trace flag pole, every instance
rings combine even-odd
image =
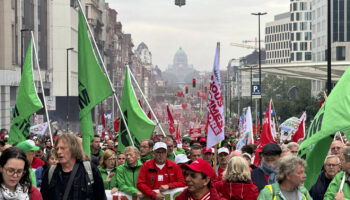
[[[166,137],[166,135],[160,123],[159,122],[157,117],[153,111],[153,110],[150,105],[142,90],[139,85],[132,72],[131,71],[130,69],[129,72],[131,75],[131,76],[136,84],[141,94],[150,110],[156,121],[158,126],[159,126],[160,129],[164,136]],[[128,67],[130,66],[126,65],[127,68],[130,68]]]
[[[52,145],[54,144],[53,141],[51,128],[50,121],[47,109],[46,99],[45,97],[44,88],[41,75],[40,67],[39,63],[38,56],[36,49],[35,40],[34,35],[32,30],[31,33],[31,34],[34,52],[37,66],[39,75],[40,82],[41,88],[42,93],[43,97],[44,106],[47,120],[49,131],[51,143]]]
[[[94,37],[92,33],[91,29],[89,25],[85,14],[82,7],[81,2],[80,0],[77,0],[78,3],[81,11],[83,15],[85,22],[91,37],[92,41],[97,53],[98,57],[103,68],[106,76],[109,82],[113,92],[114,97],[116,101],[124,124],[128,133],[132,146],[135,146],[133,141],[128,127],[126,122],[125,117],[120,106],[120,104],[115,92],[115,89],[107,72],[104,62],[100,53]]]

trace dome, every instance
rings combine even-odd
[[[180,66],[187,67],[187,54],[183,51],[181,47],[180,47],[175,54],[173,62],[174,66]]]

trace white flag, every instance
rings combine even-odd
[[[243,135],[239,142],[237,143],[236,150],[241,150],[242,147],[246,144],[250,144],[252,141],[252,137],[251,139],[253,129],[252,124],[252,120],[251,109],[249,106],[248,108],[245,116],[243,130]]]
[[[213,74],[211,77],[210,89],[209,90],[207,109],[208,111],[208,126],[207,145],[207,149],[215,145],[224,140],[224,129],[225,125],[224,114],[224,108],[222,96],[220,75],[219,66],[219,52],[220,44],[218,43],[217,45],[215,59],[214,58]]]
[[[45,133],[47,128],[48,128],[48,123],[46,122],[44,123],[38,124],[30,127],[30,132],[38,135],[43,135]]]

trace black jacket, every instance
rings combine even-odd
[[[255,169],[251,172],[251,178],[253,182],[258,188],[259,192],[265,187],[268,183],[264,175],[264,173],[259,167]]]
[[[91,166],[93,174],[94,182],[90,188],[87,185],[89,178],[82,162],[78,162],[78,169],[73,181],[71,190],[70,191],[68,197],[69,200],[105,200],[106,198],[103,181],[97,168],[93,163]],[[70,173],[66,173],[62,171],[62,166],[58,163],[51,180],[50,185],[48,185],[48,174],[49,170],[46,170],[42,179],[41,192],[43,200],[62,200],[67,182],[68,182]]]
[[[333,179],[330,179],[326,178],[325,173],[326,172],[322,170],[316,182],[312,187],[309,192],[310,196],[314,199],[312,200],[323,200],[325,192],[326,192],[329,185],[332,180]]]

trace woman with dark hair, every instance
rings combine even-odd
[[[42,177],[45,170],[50,168],[53,165],[57,164],[58,161],[53,149],[49,150],[48,150],[46,155],[44,159],[45,164],[36,169],[35,174],[36,178],[37,186],[40,187],[42,182]]]
[[[24,200],[42,200],[41,194],[32,184],[30,179],[29,170],[30,165],[26,158],[25,153],[20,149],[16,147],[10,147],[3,152],[0,158],[0,199],[8,199],[13,200],[17,199]]]

